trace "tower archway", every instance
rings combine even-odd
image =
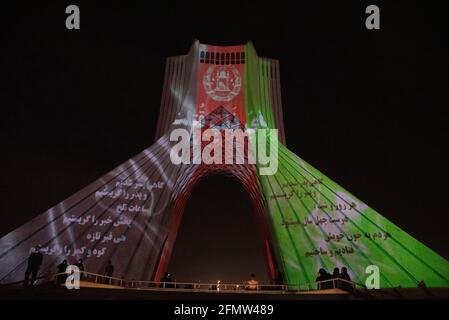
[[[178,282],[191,282],[212,283],[219,279],[224,283],[240,283],[248,278],[251,273],[255,273],[260,283],[269,283],[269,274],[267,266],[262,235],[258,226],[253,203],[240,181],[233,177],[218,173],[211,173],[206,175],[196,183],[187,201],[166,271]]]
[[[246,213],[252,216],[250,221],[254,221],[254,225],[263,254],[267,278],[269,282],[274,283],[277,270],[279,270],[271,243],[273,243],[271,230],[267,223],[265,207],[260,192],[256,176],[253,167],[246,165],[229,165],[225,166],[218,166],[214,168],[207,166],[197,169],[196,173],[188,187],[174,200],[171,210],[170,219],[168,223],[168,236],[164,241],[163,248],[159,257],[158,266],[154,275],[154,280],[158,282],[167,270],[186,210],[186,208],[196,188],[207,180],[217,176],[225,176],[229,180],[233,180],[240,184],[243,190],[247,195],[250,205],[250,212]],[[221,201],[232,201],[234,200],[220,194]],[[233,223],[239,223],[238,220]]]

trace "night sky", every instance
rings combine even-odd
[[[282,94],[287,147],[410,234],[443,256],[449,258],[448,234],[449,218],[447,135],[448,79],[447,20],[444,9],[424,2],[396,1],[392,4],[375,1],[347,1],[331,4],[318,1],[293,7],[274,2],[269,6],[255,3],[229,2],[218,6],[168,3],[159,7],[148,1],[137,4],[88,3],[39,1],[33,4],[13,1],[2,4],[0,58],[1,153],[0,208],[1,215],[0,236],[7,233],[58,203],[152,144],[159,112],[165,57],[187,53],[194,39],[211,44],[242,44],[252,39],[259,55],[280,60]],[[214,279],[221,277],[235,281],[254,271],[261,279],[266,278],[263,255],[249,199],[238,182],[229,178],[215,176],[198,184],[187,207],[170,266],[177,280]],[[82,30],[70,31],[65,28],[65,7],[70,4],[80,5]],[[370,31],[365,28],[365,7],[370,4],[378,4],[381,12],[381,30]],[[254,258],[245,260],[245,254],[250,251]],[[227,199],[216,208],[221,195]],[[209,232],[221,226],[221,232]]]

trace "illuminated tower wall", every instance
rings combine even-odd
[[[415,287],[423,279],[429,287],[449,287],[449,262],[409,235],[293,153],[287,148],[283,127],[279,66],[278,61],[259,57],[251,43],[241,46],[218,47],[195,42],[187,55],[167,58],[159,119],[154,143],[148,148],[62,202],[0,239],[0,284],[23,279],[29,254],[32,247],[39,244],[43,246],[44,262],[39,274],[48,276],[63,259],[73,262],[80,258],[84,259],[87,271],[103,274],[108,259],[113,261],[116,277],[143,280],[159,280],[168,263],[185,207],[194,184],[213,170],[236,177],[246,189],[252,201],[258,227],[264,244],[268,270],[273,280],[277,269],[284,272],[286,283],[293,285],[313,283],[319,268],[347,267],[351,278],[360,284],[366,280],[365,268],[370,265],[379,266],[381,287]],[[175,142],[170,142],[170,133],[177,128],[184,128],[192,132],[194,123],[216,128],[279,129],[279,165],[275,175],[259,175],[259,164],[190,164],[174,165],[170,159],[170,151]]]

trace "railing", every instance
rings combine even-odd
[[[122,287],[126,287],[130,280],[126,280],[122,278],[118,278],[89,272],[84,271],[80,271],[80,280],[101,284],[113,285]],[[65,273],[58,273],[53,275],[52,277],[55,282],[61,284],[65,283],[65,279],[70,275],[64,272]]]
[[[317,281],[312,283],[298,284],[292,284],[288,285],[289,289],[295,291],[306,291],[317,290],[336,289],[334,288],[342,289],[346,291],[353,291],[357,288],[365,288],[365,286],[361,284],[355,282],[340,278],[334,278],[329,280]]]
[[[348,291],[352,291],[357,287],[363,287],[363,286],[351,281],[339,278],[303,284],[258,284],[236,283],[223,283],[179,282],[175,281],[171,282],[156,281],[129,280],[122,278],[113,277],[89,272],[80,271],[80,280],[99,284],[110,285],[118,287],[134,289],[173,290],[207,291],[228,292],[232,291],[251,292],[273,291],[282,292],[288,292],[311,291],[338,288]],[[64,284],[68,274],[64,273],[58,273],[53,276],[54,281],[59,284]]]
[[[175,289],[198,290],[232,291],[239,290],[264,291],[265,290],[276,291],[287,291],[286,285],[260,284],[255,285],[230,283],[206,283],[196,282],[198,283],[171,281],[173,282],[155,281],[130,280],[119,278],[88,272],[80,271],[80,280],[89,281],[99,284],[103,284],[136,289]],[[63,284],[68,274],[64,273],[59,273],[54,275],[54,280],[58,283]]]

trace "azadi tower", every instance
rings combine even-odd
[[[273,280],[278,269],[285,274],[284,281],[292,285],[313,283],[319,268],[347,267],[352,279],[359,283],[365,283],[367,266],[376,265],[380,270],[380,287],[416,287],[423,279],[428,287],[449,287],[449,262],[405,232],[299,157],[287,148],[283,128],[279,65],[278,61],[259,57],[251,43],[245,45],[220,47],[194,42],[188,54],[167,58],[161,106],[155,141],[152,145],[83,189],[0,239],[0,284],[23,280],[29,254],[36,245],[41,245],[44,261],[39,273],[44,276],[56,272],[55,266],[65,259],[72,263],[82,257],[88,271],[103,274],[106,262],[110,259],[115,267],[114,276],[140,280],[159,280],[167,267],[183,212],[193,187],[197,181],[213,171],[232,175],[242,183],[251,198],[258,227],[264,244],[268,271]],[[182,128],[192,133],[195,125],[201,128],[232,129],[278,129],[278,168],[274,175],[260,175],[261,164],[187,164],[173,164],[169,152],[176,142],[169,139],[173,129]]]

